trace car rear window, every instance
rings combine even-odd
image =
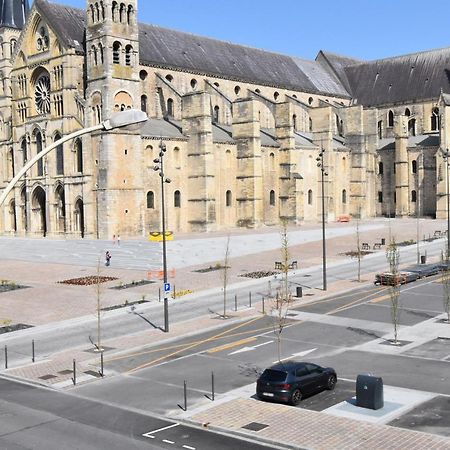
[[[287,376],[287,372],[276,370],[270,369],[266,369],[261,376],[261,379],[267,381],[281,382],[285,380]]]

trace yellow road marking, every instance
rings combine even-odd
[[[261,319],[263,316],[257,317],[246,322],[240,324],[230,329],[209,338],[199,341],[188,346],[184,348],[146,363],[134,368],[127,371],[127,373],[131,373],[149,366],[181,353],[181,352],[198,346],[201,344],[209,342],[215,339],[220,336],[224,336],[231,331],[235,330],[254,322]]]
[[[326,313],[327,314],[333,314],[337,312],[339,312],[346,309],[351,306],[352,306],[357,303],[367,299],[373,295],[374,295],[374,293],[371,293],[366,296],[353,301],[345,305],[343,305],[333,310]],[[375,294],[378,294],[381,292],[386,290],[387,288],[380,291],[379,291]],[[374,299],[370,301],[372,302],[376,300],[377,299]]]
[[[214,353],[229,349],[233,347],[256,341],[256,337],[252,337],[244,339],[237,341],[236,341],[213,348],[207,351],[207,353]]]

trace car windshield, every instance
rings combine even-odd
[[[261,380],[268,381],[280,382],[285,381],[285,380],[287,376],[287,372],[276,370],[270,369],[266,369],[262,374],[260,378]]]

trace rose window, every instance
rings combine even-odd
[[[46,74],[40,76],[36,82],[35,89],[35,100],[36,106],[38,113],[43,114],[48,114],[50,111],[51,102],[50,95],[50,77]]]

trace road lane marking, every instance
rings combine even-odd
[[[237,350],[228,354],[228,356],[245,352],[251,351],[256,349],[262,346],[264,346],[268,344],[273,343],[273,341],[268,341],[257,345],[251,346],[247,346]]]
[[[311,353],[318,349],[316,348],[312,349],[311,349],[296,353],[295,353],[290,356],[279,360],[272,363],[273,364],[291,359],[293,357],[301,357],[305,356],[310,353]]]
[[[193,447],[187,445],[183,445],[182,447],[188,450],[197,450],[195,449],[197,448]]]
[[[174,444],[176,442],[168,440],[167,439],[163,439],[162,442],[170,444]]]
[[[178,423],[176,423],[171,425],[151,431],[150,431],[142,435],[145,437],[154,438],[154,436],[151,436],[159,432],[175,427],[181,425]]]
[[[214,353],[229,349],[233,347],[237,346],[258,340],[254,337],[250,337],[241,340],[225,344],[208,350],[207,349],[207,354]]]
[[[235,330],[243,327],[263,318],[265,316],[260,316],[262,317],[257,317],[245,322],[238,325],[230,329],[226,330],[219,334],[203,340],[188,346],[180,350],[158,358],[157,359],[143,364],[127,371],[127,373],[132,373],[136,371],[150,366],[162,360],[164,360],[180,353],[183,351],[196,347],[204,343],[210,342],[216,339],[220,336],[224,336],[228,333]]]

